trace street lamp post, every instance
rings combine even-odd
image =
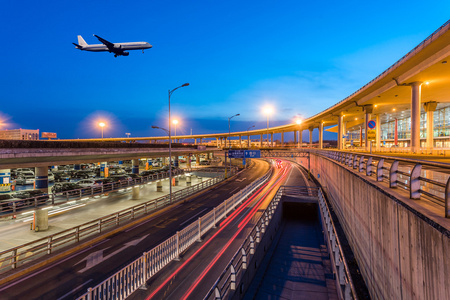
[[[170,200],[170,204],[172,201],[172,165],[171,146],[171,119],[170,100],[171,96],[173,92],[179,88],[189,86],[189,83],[186,83],[173,89],[172,90],[168,90],[168,95],[169,115],[169,127],[168,131],[169,135],[169,180],[170,180],[169,184],[170,190],[169,188]]]
[[[230,125],[230,121],[233,117],[240,116],[240,114],[236,114],[228,118],[229,131],[229,135],[227,140],[226,143],[226,149],[228,143],[228,147],[232,148],[231,147],[230,144],[231,130]],[[225,178],[227,178],[227,156],[225,152]],[[230,160],[230,172],[231,170],[231,158]]]
[[[103,128],[105,127],[105,123],[104,122],[100,122],[99,125],[101,128],[102,140],[103,138]]]

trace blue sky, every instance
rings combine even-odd
[[[0,82],[1,93],[0,120],[2,129],[25,128],[57,133],[60,138],[99,137],[100,129],[96,125],[100,119],[106,122],[105,136],[117,137],[129,132],[133,136],[163,135],[150,125],[167,126],[167,91],[186,82],[191,86],[176,91],[172,98],[172,114],[180,119],[177,134],[224,132],[228,130],[228,116],[240,113],[232,122],[232,130],[246,130],[249,126],[266,127],[266,119],[261,113],[263,105],[270,104],[276,109],[270,120],[273,125],[287,124],[299,115],[305,117],[312,116],[348,96],[387,68],[447,21],[450,4],[448,0],[429,3],[405,1],[379,1],[375,2],[353,1],[61,1],[8,1],[3,3],[0,18],[2,30],[2,46]],[[79,33],[89,43],[98,43],[93,33],[113,42],[148,41],[154,48],[144,51],[131,51],[129,56],[114,58],[113,54],[79,51],[71,44]]]

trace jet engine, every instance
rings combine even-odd
[[[114,44],[114,48],[117,49],[121,49],[122,45],[120,45]]]
[[[124,56],[128,56],[129,54],[130,53],[125,51],[121,54]]]

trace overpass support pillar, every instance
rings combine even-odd
[[[274,136],[273,131],[270,135],[270,147],[273,147],[274,146],[273,139],[273,134]]]
[[[247,137],[247,147],[250,148],[251,147],[250,136],[249,134]]]
[[[202,145],[202,138],[199,138],[199,144]]]
[[[132,162],[132,173],[135,174],[139,174],[139,159],[133,159]]]
[[[343,117],[344,116],[340,115],[338,117],[338,135],[337,144],[338,150],[342,150],[343,149],[342,144],[342,133]]]
[[[139,200],[140,198],[140,187],[138,184],[137,186],[133,186],[132,189],[132,199],[135,200]]]
[[[10,176],[10,169],[1,169],[0,172],[0,193],[7,193],[11,191]]]
[[[263,134],[261,134],[260,137],[260,147],[263,147]]]
[[[198,139],[194,138],[194,145],[197,145],[197,140]]]
[[[284,132],[281,132],[281,147],[285,146],[284,145]]]
[[[320,122],[319,127],[319,143],[318,147],[319,149],[323,149],[323,122]]]
[[[101,162],[100,165],[100,176],[102,177],[106,177],[105,170],[107,166],[107,162]]]
[[[437,102],[433,101],[431,101],[423,104],[426,112],[427,121],[426,124],[427,131],[426,136],[426,142],[428,151],[429,151],[433,150],[434,140],[433,142],[434,136],[434,110],[435,112],[437,106]]]
[[[74,170],[81,170],[81,165],[79,164],[74,164]]]
[[[296,147],[298,142],[297,141],[297,132],[298,131],[294,130],[294,146]]]
[[[219,138],[216,138],[216,147],[219,148],[220,148],[219,145]]]
[[[48,193],[48,167],[46,166],[42,166],[44,167],[35,167],[35,188],[40,190],[45,193]]]
[[[381,152],[381,129],[380,116],[378,113],[376,116],[376,140],[375,151],[379,152],[380,150]]]
[[[195,154],[196,162],[196,166],[199,166],[200,164],[200,159],[199,154]]]
[[[301,149],[303,143],[303,139],[302,135],[303,131],[301,130],[299,130],[299,138],[298,142],[300,146]]]
[[[242,136],[239,136],[239,148],[242,148]]]
[[[312,134],[313,136],[313,129],[315,128],[311,127],[309,129],[309,145],[312,149],[313,145],[313,139]]]
[[[409,84],[412,92],[411,95],[411,152],[416,153],[420,150],[420,116],[421,94],[421,88],[422,82],[413,82]]]
[[[186,176],[186,186],[191,186],[191,176]]]
[[[365,137],[364,141],[365,145],[365,150],[368,151],[370,150],[370,146],[368,141],[368,137],[367,133],[369,128],[368,127],[368,122],[370,121],[372,112],[373,112],[373,105],[368,105],[364,107],[365,113],[364,125],[365,131]]]
[[[38,209],[35,212],[35,231],[43,231],[48,230],[48,210]]]
[[[187,161],[186,159],[187,163],[187,168],[191,168],[191,154],[188,154],[187,157]]]
[[[179,177],[178,176],[174,176],[173,179],[174,183],[173,181],[173,186],[178,186],[179,184]]]
[[[163,191],[162,184],[162,180],[158,180],[160,181],[157,181],[157,187],[156,191],[158,192],[162,192]]]

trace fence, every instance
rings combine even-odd
[[[253,191],[267,181],[271,175],[271,170],[262,177],[249,185],[200,218],[172,236],[159,245],[147,252],[144,252],[142,256],[132,262],[99,284],[91,288],[84,294],[76,299],[78,300],[109,299],[124,299],[130,295],[170,262],[179,257],[181,253],[198,240],[209,230],[213,228],[217,222],[223,218],[238,205],[242,203]]]
[[[331,151],[315,151],[316,153],[338,162],[358,171],[358,172],[374,178],[379,182],[383,181],[387,183],[390,189],[400,187],[409,191],[409,195],[410,199],[417,200],[421,199],[421,195],[425,195],[434,203],[444,207],[444,214],[446,218],[450,218],[450,176],[444,172],[448,172],[448,168],[445,164],[421,161],[419,164],[417,161],[405,159],[398,159],[394,157],[388,157],[368,155],[355,153]],[[434,179],[428,178],[426,173],[422,169],[423,165],[434,169],[428,173],[428,177],[436,176],[443,180],[443,182]],[[388,164],[386,160],[392,161]]]
[[[282,186],[266,209],[262,214],[254,227],[235,254],[227,266],[203,300],[215,299],[213,300],[231,299],[240,284],[240,280],[243,278],[248,266],[258,249],[259,244],[262,240],[266,232],[269,222],[278,222],[281,218],[281,209],[277,210],[279,207],[279,203],[283,195],[298,196],[318,197],[322,222],[326,227],[325,237],[329,239],[328,244],[328,248],[332,256],[333,266],[337,282],[341,288],[338,292],[340,293],[340,299],[355,299],[356,297],[349,273],[338,238],[335,232],[334,225],[329,215],[328,206],[325,201],[322,192],[320,188],[300,187],[292,187]]]
[[[139,216],[152,212],[161,207],[181,200],[219,182],[224,180],[224,174],[187,188],[172,193],[172,201],[169,194],[134,206],[103,217],[60,232],[35,241],[0,252],[0,274],[35,260],[45,255],[48,255],[71,244],[76,243],[120,225],[127,221],[132,220]],[[237,169],[232,169],[233,174]]]
[[[93,197],[93,196],[120,190],[164,179],[169,177],[169,171],[159,172],[148,176],[144,176],[136,178],[94,186],[60,192],[56,192],[35,197],[23,199],[9,200],[0,203],[0,216],[5,217],[15,215],[23,212],[27,209],[35,209],[48,204],[57,205],[87,197]],[[172,175],[175,176],[191,172],[214,173],[219,171],[205,168],[188,168],[184,169],[172,169]]]

